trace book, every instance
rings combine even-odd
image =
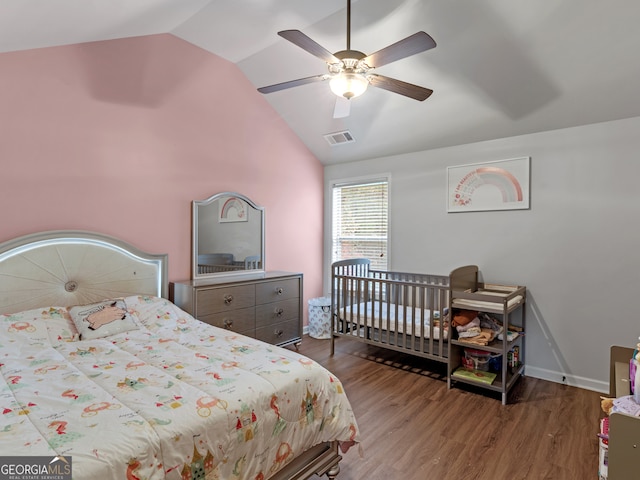
[[[492,384],[495,379],[497,375],[496,373],[461,367],[453,372],[452,376],[455,377],[476,381],[480,383],[488,384]]]

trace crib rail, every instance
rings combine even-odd
[[[244,266],[239,264],[229,265],[208,265],[198,264],[198,274],[202,274],[224,272],[228,272],[235,271],[244,270]]]
[[[335,262],[332,268],[332,354],[336,337],[346,337],[367,343],[443,362],[447,362],[448,344],[448,319],[445,312],[449,302],[450,276],[369,270],[369,260],[363,259]]]

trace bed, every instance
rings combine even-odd
[[[24,236],[0,245],[0,451],[5,456],[36,456],[69,461],[76,479],[201,479],[301,480],[316,475],[338,476],[340,456],[359,441],[358,426],[342,385],[336,377],[315,362],[299,354],[199,322],[167,300],[167,255],[150,255],[114,238],[90,232],[56,231]]]
[[[447,362],[449,330],[448,307],[450,289],[453,283],[461,284],[477,275],[477,266],[468,266],[457,269],[449,275],[440,275],[379,271],[371,269],[369,259],[358,258],[335,262],[332,266],[331,295],[332,326],[331,349],[333,354],[336,338],[343,337],[442,362]]]

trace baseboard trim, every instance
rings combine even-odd
[[[525,368],[525,375],[531,377],[553,382],[577,387],[605,394],[609,394],[609,383],[595,380],[589,378],[572,375],[560,372],[526,365]],[[303,326],[303,335],[308,335],[308,325]]]
[[[588,378],[535,367],[527,365],[525,368],[525,375],[531,377],[577,387],[589,390],[607,394],[609,393],[609,383]]]

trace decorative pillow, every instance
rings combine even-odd
[[[68,310],[75,325],[80,334],[80,339],[84,340],[100,338],[128,331],[139,328],[132,314],[128,311],[124,300],[120,299],[114,299],[87,305],[83,305],[71,307]]]

